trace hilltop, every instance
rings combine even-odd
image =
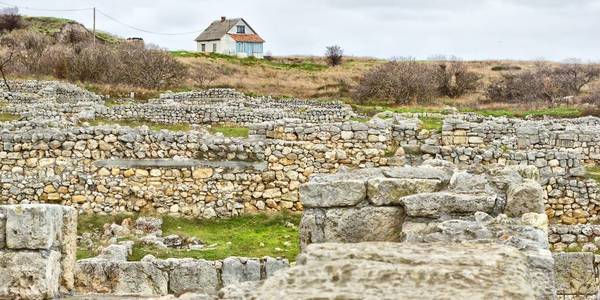
[[[23,16],[24,29],[28,29],[39,32],[54,38],[68,33],[66,32],[73,31],[82,32],[89,35],[91,39],[92,31],[84,26],[84,25],[76,21],[68,19],[52,17]],[[117,43],[123,41],[123,38],[113,34],[96,30],[96,38],[100,41],[108,43]]]

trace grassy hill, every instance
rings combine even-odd
[[[61,18],[51,17],[41,17],[23,16],[23,20],[26,28],[51,36],[55,36],[56,34],[60,33],[64,26],[70,24],[75,24],[85,28],[83,25],[73,20]],[[106,32],[96,30],[96,38],[101,41],[108,43],[117,43],[123,41],[123,38],[117,36]],[[87,30],[91,32],[90,28]]]

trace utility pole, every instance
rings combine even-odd
[[[96,9],[97,8],[93,7],[93,44],[94,48],[96,44]]]

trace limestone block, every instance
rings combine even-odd
[[[261,279],[261,268],[259,260],[233,257],[229,257],[225,259],[224,258],[223,262],[221,278],[222,278],[223,286],[246,281],[257,281]]]
[[[289,263],[287,259],[275,258],[270,257],[266,257],[263,262],[264,264],[265,274],[265,278],[267,278],[274,275],[273,274],[278,271],[289,268]]]
[[[366,199],[366,185],[365,180],[357,179],[346,179],[333,182],[310,182],[300,186],[300,199],[305,207],[330,207],[353,206]]]
[[[7,217],[6,222],[6,244],[8,249],[49,249],[53,246],[58,246],[58,241],[61,231],[63,219],[63,215],[62,206],[56,205],[41,205],[37,204],[33,205],[17,205],[5,206],[6,213]]]
[[[336,242],[341,242],[354,243],[366,241],[392,241],[397,242],[401,240],[402,230],[402,225],[404,218],[404,209],[401,207],[362,207],[360,208],[342,208],[320,209],[305,209],[300,225],[300,236],[301,246],[303,247],[311,243]]]
[[[222,298],[231,299],[230,291],[238,294],[245,294],[248,299],[276,299],[283,295],[288,299],[336,298],[355,299],[555,299],[553,286],[545,286],[546,281],[536,281],[535,271],[532,271],[526,256],[517,249],[506,245],[470,243],[459,244],[435,243],[428,244],[367,242],[354,244],[343,244],[331,243],[310,245],[299,258],[297,265],[267,279],[260,285],[240,285],[238,290],[226,289]]]
[[[169,289],[171,293],[180,294],[187,292],[216,293],[219,284],[217,271],[213,263],[205,260],[183,259],[178,260],[172,260],[173,262],[172,268],[169,272]]]
[[[400,198],[398,203],[402,203],[406,211],[407,216],[414,217],[439,218],[446,215],[456,215],[472,214],[479,211],[489,213],[493,211],[497,195],[484,193],[470,194],[462,194],[447,192],[437,192],[435,193],[425,193],[412,195]]]
[[[118,295],[136,294],[141,296],[164,295],[168,293],[168,274],[162,271],[150,262],[118,262],[92,258],[78,261],[75,270],[75,287],[78,292],[83,293],[108,293]]]
[[[376,206],[391,205],[397,205],[401,204],[399,201],[401,197],[414,194],[435,192],[441,188],[442,182],[437,179],[424,179],[402,178],[374,178],[367,181],[367,194],[369,202]]]
[[[570,253],[556,253],[553,255],[555,263],[556,282],[557,294],[573,295],[596,294],[598,291],[598,286],[599,284],[597,274],[594,269],[594,254],[587,252],[574,252]]]
[[[0,298],[5,299],[53,299],[59,295],[59,289],[61,268],[60,263],[60,252],[51,251],[0,251]]]
[[[543,190],[540,184],[535,181],[530,179],[526,179],[521,183],[514,183],[509,186],[507,193],[507,201],[505,210],[505,214],[511,217],[519,217],[524,214],[529,212],[538,213],[544,213],[545,205],[544,207]]]

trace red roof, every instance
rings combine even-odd
[[[255,34],[229,34],[235,41],[240,42],[247,42],[260,43],[264,43],[265,41],[259,36]]]

